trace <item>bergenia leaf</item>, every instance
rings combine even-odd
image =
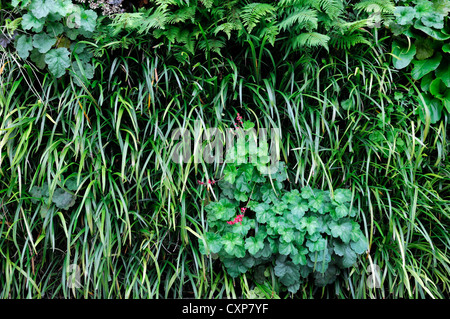
[[[401,25],[403,25],[412,24],[414,17],[415,19],[416,12],[415,8],[411,7],[397,6],[394,10],[394,14],[396,18],[396,22]]]

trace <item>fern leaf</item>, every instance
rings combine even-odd
[[[168,6],[159,6],[161,7],[157,7],[155,11],[150,15],[143,19],[139,30],[137,31],[140,33],[144,33],[148,32],[152,29],[164,29],[166,25],[168,19],[169,13],[167,7]]]
[[[376,12],[387,14],[393,14],[395,7],[394,3],[390,0],[363,0],[356,4],[355,4],[354,8],[359,11],[364,11],[370,13],[378,13]]]
[[[303,33],[299,35],[293,39],[293,48],[310,47],[308,48],[321,46],[324,47],[327,51],[329,50],[328,46],[328,42],[330,39],[330,37],[324,34],[321,34],[317,32],[309,32],[307,33]]]
[[[320,7],[324,13],[325,12],[328,16],[329,18],[333,19],[339,16],[342,12],[344,8],[343,1],[341,0],[320,0]]]
[[[224,32],[227,36],[229,40],[231,37],[231,32],[234,31],[239,31],[241,28],[242,27],[238,24],[236,24],[231,22],[227,22],[221,24],[214,29],[214,34],[216,35],[220,32]]]
[[[207,40],[200,40],[198,44],[199,48],[205,51],[209,50],[218,53],[220,56],[220,49],[221,49],[225,46],[225,42],[223,38],[219,37],[217,38],[211,38]]]
[[[264,18],[264,20],[269,21],[273,20],[276,9],[269,4],[263,3],[251,3],[242,8],[241,13],[241,17],[243,24],[247,29],[249,34],[255,26]]]
[[[196,8],[195,6],[191,6],[187,7],[184,7],[167,16],[167,23],[172,24],[178,23],[182,23],[189,19],[193,20],[195,16]]]
[[[305,28],[309,30],[317,29],[318,25],[318,13],[316,10],[305,7],[295,10],[286,18],[281,21],[278,25],[280,29],[284,30],[291,27],[295,25],[296,27],[301,28]]]
[[[363,44],[368,45],[372,44],[362,35],[357,33],[351,33],[353,34],[348,34],[340,35],[334,34],[331,38],[329,42],[331,46],[339,50],[343,50],[343,49],[347,50],[359,44]]]

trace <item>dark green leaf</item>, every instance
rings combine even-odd
[[[416,46],[413,44],[409,46],[397,41],[394,41],[392,45],[393,51],[393,61],[394,67],[398,69],[402,69],[409,65],[414,57],[416,53]]]
[[[53,49],[48,52],[45,57],[45,61],[47,64],[50,71],[54,76],[58,78],[65,74],[66,70],[70,65],[69,51],[65,48],[56,48],[58,49]]]
[[[413,61],[414,67],[411,74],[413,78],[413,79],[417,80],[421,78],[425,75],[432,71],[436,70],[440,63],[442,58],[442,56],[440,53],[436,53],[432,58],[418,61]]]

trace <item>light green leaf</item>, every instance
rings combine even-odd
[[[306,186],[301,189],[301,194],[302,198],[307,199],[308,199],[314,196],[314,190],[310,186]]]
[[[219,201],[215,202],[210,202],[205,208],[208,214],[207,216],[209,220],[214,221],[218,220],[227,221],[235,217],[236,213],[236,206],[230,202],[231,201],[225,198],[221,198]]]
[[[225,252],[231,255],[239,258],[243,258],[245,255],[245,244],[243,238],[239,234],[233,233],[227,233],[222,236],[223,249],[224,247]]]
[[[69,51],[65,48],[56,48],[58,49],[53,49],[48,52],[45,57],[45,61],[47,64],[50,71],[54,76],[58,78],[64,75],[68,67],[70,67],[70,60],[69,55],[70,55]]]
[[[264,241],[254,237],[248,237],[245,241],[245,247],[249,252],[250,254],[254,255],[258,252],[264,248]]]
[[[231,164],[227,164],[224,169],[224,178],[223,176],[224,181],[228,182],[232,184],[235,182],[235,179],[237,175],[237,171],[236,166]]]
[[[205,238],[209,248],[212,253],[220,253],[218,252],[222,249],[223,245],[222,239],[220,235],[215,233],[208,232],[205,234]]]
[[[341,218],[346,217],[349,213],[349,209],[345,204],[341,204],[341,205],[335,207],[334,212],[333,210],[330,214],[334,220],[337,220]]]
[[[320,227],[319,221],[317,217],[314,216],[310,216],[302,219],[301,219],[298,225],[298,230],[303,231],[301,230],[306,230],[310,236],[317,232]]]
[[[342,219],[337,221],[332,220],[328,225],[329,228],[331,232],[331,235],[336,238],[341,238],[344,243],[348,243],[351,239],[351,235],[353,228],[352,222],[350,220],[346,219]]]
[[[22,16],[22,20],[21,22],[24,30],[28,30],[33,29],[33,31],[38,32],[42,31],[45,22],[45,18],[38,19],[33,15],[31,13],[27,13]]]
[[[270,208],[270,205],[266,203],[260,203],[253,209],[256,213],[256,220],[260,223],[268,223],[273,217],[274,219],[274,215]]]
[[[61,35],[64,31],[64,27],[62,23],[58,22],[48,22],[46,26],[47,33],[55,37]]]
[[[72,12],[74,6],[71,0],[53,0],[53,3],[52,12],[55,12],[59,14],[64,17],[68,14]]]
[[[97,17],[97,13],[95,11],[91,10],[82,10],[80,16],[80,28],[83,30],[87,32],[91,32],[95,31]]]
[[[419,22],[421,21],[416,21],[415,25],[413,26],[417,29],[422,31],[428,35],[436,40],[443,41],[450,39],[450,35],[446,33],[444,33],[444,30],[437,30],[427,26],[426,26]]]
[[[30,36],[24,35],[19,35],[16,40],[15,44],[18,55],[23,59],[27,59],[30,53],[30,52],[33,48],[32,42],[32,38]]]
[[[351,241],[350,243],[350,247],[358,254],[362,254],[367,251],[368,247],[368,241],[366,237],[362,233],[359,235],[359,239],[356,241]]]
[[[39,19],[41,18],[45,18],[52,10],[54,6],[54,0],[31,0],[31,2],[29,8],[34,16]]]
[[[444,15],[439,14],[434,12],[430,12],[424,16],[422,16],[421,21],[425,26],[437,29],[443,29],[444,27]]]
[[[414,7],[410,7],[398,6],[394,8],[394,14],[396,18],[396,22],[401,25],[413,24],[412,23],[414,18],[415,18],[416,12]]]
[[[291,253],[295,255],[295,254],[299,253],[298,252],[294,244],[290,242],[288,243],[289,242],[280,241],[279,244],[279,253],[283,255],[290,255]]]
[[[56,38],[45,33],[38,33],[33,36],[33,46],[41,53],[47,53],[56,42]]]
[[[306,245],[308,248],[310,252],[319,252],[324,250],[327,246],[327,240],[324,238],[320,237],[320,238],[314,241],[307,239],[306,241]]]
[[[58,188],[54,191],[53,195],[52,200],[55,204],[58,207],[62,209],[66,210],[73,206],[75,204],[76,196],[72,195],[73,194],[66,192],[64,189]]]

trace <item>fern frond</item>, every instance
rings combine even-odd
[[[364,11],[370,13],[377,13],[377,12],[385,14],[393,14],[395,7],[394,3],[390,0],[363,0],[356,4],[355,4],[354,8],[359,11]]]
[[[167,23],[171,24],[183,22],[190,19],[191,19],[192,21],[195,16],[196,8],[195,6],[185,6],[187,7],[183,7],[168,15],[167,19]]]
[[[217,53],[220,54],[220,49],[221,49],[225,46],[225,42],[223,38],[219,37],[217,38],[212,38],[205,40],[200,40],[198,44],[198,47],[201,49],[205,51],[207,51],[209,50]]]
[[[293,48],[310,47],[308,48],[321,46],[324,47],[327,51],[329,50],[328,46],[328,42],[330,39],[330,37],[324,34],[323,34],[316,32],[310,32],[306,33],[303,33],[297,36],[293,39]]]
[[[371,45],[371,44],[363,35],[356,33],[352,33],[348,34],[340,35],[334,33],[329,42],[331,47],[335,48],[339,50],[348,50],[353,47],[359,44]]]
[[[200,2],[206,7],[204,8],[210,9],[212,6],[214,2],[214,0],[200,0]]]
[[[329,18],[333,19],[337,17],[342,13],[344,9],[344,5],[342,0],[319,0],[320,7],[323,12],[327,14]]]
[[[276,38],[279,33],[279,28],[276,24],[272,23],[271,24],[262,29],[260,34],[259,37],[262,38],[266,37],[269,42],[272,46],[274,46]]]
[[[167,6],[160,6],[156,8],[156,9],[153,13],[146,17],[142,20],[141,25],[138,31],[138,33],[146,33],[150,31],[152,29],[164,29],[166,25],[169,16],[169,12],[167,8]]]
[[[249,34],[255,26],[264,18],[264,20],[269,21],[273,20],[276,9],[269,4],[263,3],[250,3],[241,9],[241,17],[243,24],[247,29]]]
[[[237,31],[241,30],[241,25],[239,24],[234,23],[230,22],[226,22],[221,24],[214,29],[214,34],[216,35],[220,32],[224,32],[227,36],[229,40],[231,37],[231,32],[233,31]]]
[[[306,29],[308,30],[317,29],[318,25],[318,13],[316,10],[305,7],[293,10],[293,12],[279,23],[279,28],[283,30],[294,26],[294,24],[296,28]]]
[[[362,19],[364,20],[360,20],[348,22],[345,21],[341,23],[336,25],[338,28],[338,29],[342,30],[342,33],[346,33],[344,32],[350,33],[362,28],[366,27],[368,25],[369,19]]]
[[[143,12],[135,12],[133,13],[122,13],[116,14],[112,20],[109,25],[114,28],[114,35],[118,34],[122,29],[129,30],[136,30],[140,28],[143,20],[145,16]]]

